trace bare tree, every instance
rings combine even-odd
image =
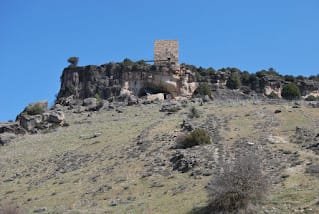
[[[266,192],[268,184],[267,177],[263,173],[261,166],[261,161],[258,156],[252,153],[248,153],[248,154],[235,157],[235,159],[229,163],[224,162],[220,163],[221,173],[213,177],[208,186],[208,191],[209,199],[207,213],[254,213],[253,208],[262,199]]]

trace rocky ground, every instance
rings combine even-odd
[[[191,213],[197,208],[205,206],[207,199],[206,186],[213,175],[219,173],[221,161],[229,161],[237,154],[253,151],[263,160],[263,167],[271,183],[268,195],[260,208],[260,213],[319,213],[319,109],[304,103],[277,101],[239,100],[200,102],[194,100],[166,105],[161,103],[135,104],[128,106],[113,104],[85,110],[58,106],[59,110],[51,110],[51,115],[56,115],[55,111],[64,113],[62,125],[57,126],[45,125],[52,128],[34,133],[11,133],[8,140],[0,148],[0,204],[14,204],[27,213]],[[181,149],[176,145],[176,138],[196,128],[202,128],[209,132],[212,144]],[[194,106],[199,112],[200,118],[189,118],[190,110]],[[12,130],[20,131],[17,123],[11,123]],[[93,102],[88,102],[85,106],[90,106]],[[1,127],[8,127],[7,123]]]

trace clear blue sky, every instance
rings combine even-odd
[[[219,68],[230,66],[253,72],[266,68],[273,67],[283,74],[304,75],[319,74],[319,0],[173,0],[37,0],[0,0],[0,9],[0,121],[12,119],[30,102],[41,100],[48,100],[52,103],[60,87],[59,79],[63,68],[67,66],[66,59],[74,55],[80,57],[80,65],[93,64],[102,64],[109,61],[120,61],[127,57],[134,60],[143,59],[153,59],[153,40],[158,39],[178,39],[180,43],[180,58],[182,62],[209,67]]]

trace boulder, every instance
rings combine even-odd
[[[155,94],[147,94],[146,100],[151,102],[158,101],[164,101],[164,94],[162,93],[159,93]]]
[[[40,114],[36,115],[32,115],[22,114],[19,117],[19,122],[20,126],[24,128],[26,130],[30,132],[34,132],[36,127],[39,127],[43,121],[43,116]]]
[[[132,105],[138,104],[138,98],[136,96],[132,95],[131,94],[128,98],[128,104],[129,106]]]
[[[179,152],[176,152],[172,157],[170,160],[171,164],[172,164],[173,170],[175,170],[179,171],[183,173],[187,172],[191,169],[197,165],[197,162],[195,158],[193,157],[186,157],[183,153]]]
[[[61,111],[52,111],[48,113],[48,115],[47,122],[57,124],[63,124],[63,123],[65,119],[64,113]]]
[[[96,111],[103,107],[103,102],[97,99],[92,97],[93,98],[87,98],[83,100],[83,106],[85,106],[87,111]]]
[[[8,123],[4,123],[0,124],[0,134],[5,133],[21,134],[25,134],[26,133],[24,129],[18,124],[20,123],[14,122],[10,122]]]
[[[182,108],[180,103],[176,102],[168,102],[170,103],[166,103],[163,105],[162,106],[160,111],[162,112],[166,112],[171,113],[179,111]]]
[[[313,108],[319,108],[319,102],[310,102],[309,105]]]
[[[2,146],[9,143],[10,142],[17,137],[16,136],[16,135],[12,133],[3,133],[1,134],[0,135],[0,145],[2,145]]]

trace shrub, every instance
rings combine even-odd
[[[204,96],[207,95],[210,97],[212,96],[211,94],[211,90],[209,85],[206,83],[200,83],[198,87],[194,93],[195,94]]]
[[[79,59],[80,58],[76,57],[72,56],[74,57],[69,57],[67,61],[71,64],[70,65],[69,67],[76,67],[78,63]]]
[[[44,113],[47,107],[45,103],[38,102],[40,103],[30,104],[30,105],[26,107],[25,112],[29,115],[35,115]]]
[[[179,148],[183,148],[183,149],[192,147],[198,145],[209,144],[211,143],[210,138],[210,137],[207,132],[203,129],[196,129],[184,137],[179,139],[177,143]]]
[[[282,90],[281,95],[284,98],[288,100],[290,100],[299,99],[301,95],[300,91],[297,85],[293,83],[288,83],[290,84],[285,85]]]
[[[319,97],[316,97],[312,95],[307,96],[305,99],[307,101],[315,101],[319,100]]]
[[[191,107],[189,115],[190,118],[199,118],[200,116],[199,111],[195,108],[197,107],[192,106],[194,107]]]
[[[226,85],[228,88],[233,89],[237,89],[241,86],[241,82],[239,74],[237,72],[233,72],[235,73],[232,73],[229,79],[227,80]]]
[[[267,96],[267,97],[271,99],[278,99],[279,98],[277,94],[273,91]]]
[[[249,153],[245,156],[236,157],[232,162],[228,164],[224,162],[219,163],[222,170],[224,171],[215,175],[209,184],[207,189],[209,197],[208,206],[207,208],[210,213],[256,213],[251,210],[252,205],[257,205],[260,200],[262,199],[266,192],[267,188],[267,179],[262,172],[260,159],[254,153]]]

